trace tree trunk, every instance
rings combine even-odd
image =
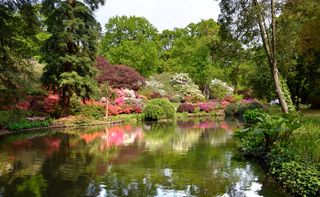
[[[68,4],[70,4],[73,8],[75,6],[76,0],[67,0]]]
[[[269,64],[274,82],[276,88],[276,92],[278,96],[281,108],[283,113],[289,113],[287,102],[286,103],[285,97],[282,90],[280,78],[279,73],[277,66],[277,62],[275,56],[276,55],[275,50],[276,33],[275,30],[275,11],[274,0],[271,0],[272,23],[272,43],[270,46],[270,39],[267,32],[261,12],[261,8],[257,0],[253,0],[254,5],[258,8],[257,16],[260,32],[263,41],[263,45],[265,49],[268,59]]]

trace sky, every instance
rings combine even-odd
[[[100,23],[103,29],[109,18],[117,15],[120,16],[124,15],[129,16],[140,16],[144,17],[160,31],[167,29],[173,29],[176,27],[186,27],[190,22],[196,23],[203,19],[208,19],[212,18],[216,21],[220,12],[218,2],[214,0],[106,0],[105,5],[100,8],[95,13],[96,18]]]

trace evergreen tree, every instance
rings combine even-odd
[[[42,77],[43,84],[49,89],[58,92],[60,96],[62,109],[62,114],[65,113],[69,105],[71,96],[74,94],[83,98],[88,98],[93,93],[96,86],[94,79],[96,73],[92,65],[94,64],[96,51],[97,41],[99,34],[100,26],[93,16],[93,10],[98,8],[99,4],[103,4],[105,0],[86,0],[82,1],[70,0],[44,0],[43,5],[43,13],[47,18],[45,22],[47,26],[47,31],[52,35],[45,43],[43,47],[44,54],[42,59],[46,64],[45,70]]]
[[[27,93],[30,88],[30,81],[32,81],[32,76],[34,68],[31,59],[35,54],[34,46],[37,45],[37,40],[36,35],[39,31],[39,21],[36,12],[36,1],[28,0],[29,1],[23,0],[1,0],[0,3],[0,100],[1,104],[14,104]]]

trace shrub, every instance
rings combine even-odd
[[[271,171],[272,174],[276,176],[278,181],[282,183],[283,187],[292,192],[293,193],[298,194],[301,196],[319,196],[320,194],[320,175],[319,170],[309,166],[301,165],[297,162],[291,161],[292,162],[288,162],[276,164],[272,164]]]
[[[320,170],[320,124],[315,122],[307,121],[309,122],[304,122],[304,124],[300,128],[296,130],[290,138],[288,146],[288,149],[292,150],[298,157],[295,158],[298,160],[307,163],[307,162],[311,163],[318,164]]]
[[[280,116],[272,116],[265,114],[261,116],[262,122],[259,118],[251,127],[241,130],[235,134],[241,139],[240,148],[246,154],[256,156],[268,162],[269,170],[282,185],[286,189],[296,195],[301,196],[320,196],[320,167],[319,163],[320,159],[319,142],[320,138],[319,129],[320,125],[313,122],[305,122],[302,126],[300,115],[292,114]],[[248,114],[255,112],[259,112],[253,117],[259,117],[258,113],[264,113],[256,109],[254,110],[248,110],[243,117],[249,116]]]
[[[104,117],[105,115],[105,110],[103,106],[97,105],[90,104],[86,105],[82,105],[82,106],[80,110],[80,111],[76,114],[81,115],[88,117],[91,117],[95,119],[99,119]]]
[[[175,110],[168,99],[152,99],[151,101],[150,99],[143,111],[145,119],[148,120],[155,120],[151,118],[156,118],[156,120],[163,119],[163,118],[168,119],[174,118],[175,114]],[[150,108],[154,108],[158,112],[154,112],[155,116],[151,111],[148,111],[152,109]],[[145,108],[149,105],[153,105],[151,107]],[[159,106],[162,110],[158,110],[158,108]],[[158,106],[158,107],[154,107],[154,106]]]
[[[205,98],[199,88],[192,80],[188,75],[187,73],[180,73],[173,75],[170,79],[170,83],[176,92],[183,97],[189,97],[187,96],[195,97],[195,101],[204,101],[205,99]]]
[[[97,60],[96,66],[101,72],[97,79],[99,83],[103,83],[103,82],[107,81],[110,86],[114,88],[126,88],[130,89],[137,90],[145,84],[145,79],[133,68],[129,67],[125,65],[113,65],[108,62],[104,57],[100,56],[101,57],[97,57],[96,62]]]
[[[239,108],[239,104],[233,103],[231,103],[225,108],[224,112],[226,116],[236,116],[237,112]]]
[[[266,113],[266,112],[261,109],[255,108],[257,109],[250,109],[246,111],[245,112],[243,115],[244,120],[248,123],[254,123],[263,122],[263,121],[265,118],[267,114]]]
[[[210,101],[208,102],[206,102],[198,103],[198,108],[199,106],[200,111],[204,111],[208,113],[209,112],[213,111],[215,108],[216,104],[214,102]]]
[[[151,104],[147,104],[144,109],[143,111],[144,117],[145,120],[150,121],[154,121],[159,120],[165,117],[165,113],[163,108],[160,106]]]
[[[50,123],[48,120],[42,121],[33,121],[23,120],[19,120],[21,121],[13,122],[9,123],[6,127],[8,130],[15,131],[25,129],[36,128],[43,127],[47,127],[51,124]]]
[[[214,81],[213,79],[209,85],[209,97],[211,98],[222,99],[229,95],[231,95],[233,92],[235,90],[226,83],[220,80],[216,79],[214,79]]]
[[[264,108],[264,107],[261,103],[257,102],[250,102],[252,103],[248,103],[240,105],[240,107],[237,112],[236,115],[237,116],[238,116],[242,117],[246,110],[255,109],[259,109],[263,110]]]
[[[121,109],[117,106],[110,104],[108,106],[108,115],[114,116],[112,115],[118,115],[120,110]]]
[[[157,80],[152,77],[150,77],[150,79],[146,81],[146,90],[147,88],[150,92],[150,94],[154,94],[162,96],[161,97],[166,95],[167,94],[166,89],[168,89],[164,87],[163,82]]]
[[[4,128],[5,127],[11,122],[16,122],[26,118],[26,117],[31,115],[31,111],[19,110],[12,110],[8,111],[0,111],[0,128]]]
[[[43,107],[45,112],[50,112],[48,113],[54,112],[55,108],[58,106],[59,102],[59,95],[57,94],[50,94],[45,98]]]
[[[225,101],[227,101],[229,103],[237,103],[243,100],[243,96],[241,95],[233,94],[235,95],[230,95],[225,97],[224,100]]]
[[[237,116],[242,117],[245,112],[246,111],[252,109],[259,109],[263,110],[264,108],[264,107],[261,103],[257,102],[253,102],[249,103],[232,103],[228,104],[224,111],[226,116]]]
[[[194,96],[187,96],[183,99],[185,99],[185,103],[186,102],[194,103],[201,102],[205,101],[205,99],[203,95],[196,95]]]
[[[188,103],[184,103],[180,104],[177,110],[177,112],[181,113],[182,112],[194,113],[195,108],[192,104]]]

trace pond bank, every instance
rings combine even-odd
[[[25,129],[21,129],[16,131],[12,131],[4,129],[0,130],[0,136],[8,135],[13,134],[17,134],[34,130],[49,129],[69,128],[76,127],[85,127],[105,125],[110,125],[124,123],[133,123],[143,121],[143,117],[142,114],[120,114],[122,115],[113,116],[109,116],[108,119],[98,119],[98,120],[90,117],[86,117],[81,115],[77,116],[70,116],[62,118],[55,120],[54,119],[50,125],[51,126],[43,127],[37,127]],[[204,112],[196,113],[176,113],[176,119],[180,119],[179,120],[188,118],[197,117],[224,117],[224,115],[223,110],[220,110],[213,113],[202,113]]]
[[[258,121],[254,124],[239,132],[236,135],[240,137],[239,149],[245,156],[257,159],[257,160],[265,163],[265,165],[270,173],[283,188],[297,196],[320,196],[320,146],[319,142],[320,138],[320,121],[318,120],[307,119],[300,116],[291,115],[275,116],[270,116],[267,114],[260,114],[258,119],[258,113],[254,117]]]

